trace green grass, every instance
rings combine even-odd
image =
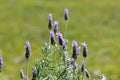
[[[40,49],[44,42],[49,40],[49,31],[47,27],[48,14],[51,13],[53,14],[53,19],[59,21],[59,29],[63,34],[64,32],[65,22],[63,19],[63,11],[66,6],[69,10],[69,15],[70,19],[69,19],[67,35],[66,37],[68,38],[71,43],[73,39],[74,40],[76,40],[80,46],[82,42],[86,41],[88,45],[89,55],[87,59],[87,67],[91,74],[92,73],[97,73],[95,74],[103,73],[108,77],[112,76],[113,80],[118,80],[120,77],[119,75],[120,71],[119,66],[120,68],[120,58],[119,54],[120,48],[119,41],[120,43],[120,21],[120,1],[118,0],[0,0],[0,54],[3,55],[4,63],[4,67],[2,73],[0,73],[0,80],[20,80],[19,73],[19,69],[21,68],[25,68],[25,62],[24,60],[18,63],[15,62],[16,58],[17,58],[22,55],[24,55],[25,51],[24,49],[25,41],[28,40],[31,42],[32,56],[30,61],[31,61],[29,69],[29,75],[31,75],[31,68],[37,58],[40,58],[41,54],[41,49]],[[78,62],[81,64],[81,58]]]

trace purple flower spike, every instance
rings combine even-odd
[[[83,44],[82,42],[83,50],[83,57],[86,58],[88,54],[87,48],[87,44],[84,42]]]
[[[2,70],[3,64],[3,60],[1,55],[0,57],[0,73]]]
[[[63,46],[63,50],[66,50],[67,48],[67,43],[64,39]]]
[[[69,16],[68,18],[68,13],[69,13],[67,8],[65,8],[64,11],[64,19],[67,20],[68,20]]]
[[[54,24],[54,32],[55,34],[58,30],[58,21],[55,21]]]
[[[86,75],[87,78],[89,79],[90,78],[90,74],[87,70],[86,68],[84,71]]]
[[[50,31],[50,37],[52,46],[53,45],[55,45],[54,33],[53,31]]]
[[[72,63],[74,71],[77,67],[77,64],[74,60]]]
[[[30,49],[30,45],[29,41],[26,41],[26,48]]]
[[[74,40],[72,43],[72,46],[75,50],[77,47],[77,42]]]
[[[73,54],[72,55],[73,59],[77,59],[77,42],[75,40],[72,42]]]
[[[51,31],[52,27],[52,14],[49,14],[48,19],[48,27]]]
[[[25,47],[26,51],[25,55],[26,59],[30,59],[29,58],[31,55],[30,50],[31,52],[30,48],[30,44],[29,41],[26,41],[26,46]]]
[[[84,60],[82,61],[81,72],[84,72],[85,66],[85,61]]]
[[[20,75],[21,79],[24,79],[24,73],[22,69],[20,69]]]
[[[61,33],[60,32],[57,34],[58,36],[59,45],[63,46],[64,40]]]
[[[36,67],[33,67],[32,70],[32,75],[33,73],[32,80],[36,80],[37,74],[37,72]]]

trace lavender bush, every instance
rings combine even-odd
[[[86,42],[83,42],[82,45],[80,45],[74,40],[72,41],[71,46],[68,46],[68,40],[66,38],[68,23],[69,19],[68,10],[69,9],[65,8],[64,13],[64,20],[66,21],[66,25],[64,34],[63,36],[61,32],[59,32],[58,27],[58,21],[54,21],[54,25],[53,26],[52,15],[50,12],[48,19],[48,28],[50,32],[49,42],[45,42],[43,47],[41,47],[43,57],[41,59],[37,59],[35,63],[35,64],[31,70],[32,74],[32,77],[28,76],[28,62],[31,54],[30,45],[29,41],[26,42],[25,50],[26,50],[25,56],[26,58],[26,73],[25,75],[22,69],[20,69],[20,73],[21,79],[26,80],[106,80],[105,76],[101,75],[97,77],[92,77],[87,69],[86,65],[85,67],[86,61],[87,56],[88,58],[88,53],[87,46]],[[78,60],[79,56],[81,57],[83,56],[83,60],[81,64],[79,65],[77,62],[77,58]],[[69,47],[70,49],[67,48]],[[82,56],[80,56],[81,54]]]

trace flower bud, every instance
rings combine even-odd
[[[86,75],[86,76],[89,80],[90,76],[90,75],[88,71],[87,70],[86,68],[84,71]]]
[[[26,46],[25,47],[26,51],[25,55],[26,59],[30,59],[29,58],[31,55],[30,45],[29,41],[26,41]]]
[[[74,71],[77,67],[77,64],[74,60],[72,63]]]
[[[58,36],[59,45],[63,46],[64,40],[61,33],[60,32],[57,34]]]
[[[51,31],[52,27],[52,14],[49,14],[48,19],[48,27]]]
[[[83,49],[83,56],[84,58],[87,57],[88,53],[87,49],[87,45],[84,41],[84,43],[82,43]]]
[[[0,57],[0,72],[2,71],[3,63],[3,59],[1,55]]]
[[[54,33],[53,31],[50,31],[50,37],[52,46],[53,45],[55,45]]]
[[[33,67],[32,69],[32,73],[33,77],[32,75],[32,80],[36,80],[37,74],[37,72],[36,67]]]
[[[73,54],[72,55],[73,59],[77,59],[77,42],[75,40],[72,42]]]
[[[67,48],[67,43],[64,39],[63,46],[63,50],[66,50]]]
[[[20,69],[20,75],[21,79],[24,79],[24,73],[22,69]]]
[[[69,16],[68,15],[68,9],[66,7],[64,10],[64,17],[65,21],[68,20]]]
[[[55,21],[54,24],[54,32],[55,34],[58,30],[58,21]]]
[[[81,72],[84,72],[85,66],[85,61],[84,60],[82,61]]]

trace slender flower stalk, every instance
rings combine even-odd
[[[30,60],[26,59],[26,77],[27,75],[26,80],[30,80],[28,78],[28,71],[29,61]]]
[[[3,65],[3,59],[1,55],[0,57],[0,73],[2,71]]]
[[[64,34],[64,38],[66,38],[66,36],[68,24],[69,15],[68,14],[69,12],[67,8],[65,8],[64,11],[64,18],[66,22],[65,30]]]
[[[83,59],[81,68],[82,76],[82,80],[83,80],[84,76],[85,65],[85,61]]]
[[[50,13],[48,17],[48,27],[51,31],[52,27],[52,14]]]
[[[25,58],[26,56],[26,77],[27,75],[26,80],[28,80],[28,66],[29,62],[28,61],[31,55],[31,52],[30,45],[29,41],[26,41],[25,50],[26,48]]]

